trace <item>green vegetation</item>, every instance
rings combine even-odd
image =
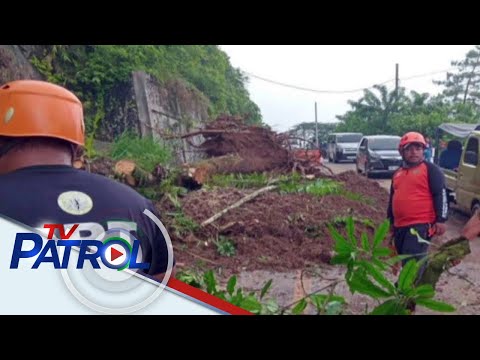
[[[109,155],[115,160],[128,159],[135,161],[143,170],[151,173],[158,164],[166,165],[172,158],[172,154],[170,149],[157,141],[150,137],[141,138],[136,135],[128,133],[123,133],[113,144]]]
[[[318,137],[320,143],[326,143],[328,134],[334,132],[360,132],[366,135],[384,134],[401,135],[409,131],[418,131],[431,137],[435,136],[435,129],[442,123],[449,122],[480,123],[480,46],[476,45],[474,49],[468,52],[463,60],[452,61],[451,64],[454,70],[447,73],[444,80],[434,81],[435,84],[443,86],[442,92],[436,96],[428,93],[419,93],[413,90],[408,92],[405,87],[399,87],[398,92],[384,85],[377,85],[363,91],[363,95],[358,99],[348,101],[351,109],[345,113],[337,116],[339,123],[318,123]],[[304,122],[294,127],[291,131],[292,135],[311,141],[310,146],[315,143],[315,122]]]
[[[333,195],[331,194],[342,196],[355,201],[371,203],[372,200],[361,195],[344,189],[343,183],[328,179],[319,179],[312,182],[301,182],[293,176],[288,180],[280,183],[279,188],[282,193],[305,193],[317,196]]]
[[[174,235],[178,237],[182,237],[194,232],[199,228],[199,224],[189,217],[184,214],[180,209],[175,212],[172,212],[164,214],[173,218],[171,225]]]
[[[226,54],[215,45],[44,45],[42,54],[33,57],[29,60],[47,80],[69,88],[79,97],[84,104],[88,134],[95,134],[95,115],[101,112],[106,113],[105,101],[115,89],[129,82],[133,71],[143,70],[152,75],[160,82],[164,84],[174,81],[183,81],[190,90],[203,94],[209,105],[209,114],[213,118],[222,113],[236,115],[249,114],[248,123],[261,124],[261,115],[258,106],[250,100],[248,92],[245,87],[247,79],[240,70],[232,67]]]
[[[375,86],[373,90],[364,90],[364,96],[357,101],[349,101],[352,109],[345,114],[337,117],[340,121],[336,129],[337,132],[348,131],[361,132],[366,135],[375,134],[391,134],[402,135],[406,132],[415,130],[433,138],[437,126],[445,122],[463,122],[476,123],[480,121],[480,110],[473,102],[464,104],[447,100],[444,95],[438,95],[433,97],[428,94],[420,94],[413,91],[407,96],[404,88],[400,88],[397,96],[394,90],[390,91],[386,86]]]
[[[343,280],[335,280],[331,284],[309,294],[293,303],[280,307],[275,299],[264,300],[265,296],[272,286],[272,279],[265,283],[261,290],[253,291],[247,294],[243,289],[236,287],[238,279],[234,275],[227,281],[226,290],[219,289],[214,273],[211,269],[202,275],[191,270],[181,271],[177,276],[180,280],[202,289],[233,304],[257,314],[303,314],[310,306],[319,315],[339,315],[347,312],[348,303],[344,297],[335,294],[335,287],[342,282],[346,282],[352,295],[356,293],[365,295],[374,300],[376,304],[373,309],[365,308],[365,313],[373,315],[409,315],[409,306],[413,303],[440,312],[450,312],[455,311],[454,306],[435,300],[435,289],[429,284],[417,285],[416,280],[423,262],[418,262],[413,259],[409,260],[400,273],[396,284],[390,280],[387,274],[395,264],[410,257],[405,255],[393,257],[390,249],[383,246],[384,240],[388,232],[390,224],[387,220],[377,228],[372,240],[364,232],[359,238],[355,237],[354,219],[350,217],[342,220],[346,229],[346,236],[341,235],[333,226],[329,226],[330,232],[335,242],[335,255],[331,263],[346,266],[346,272]]]
[[[255,314],[274,314],[278,312],[278,305],[275,300],[264,301],[264,297],[270,289],[273,280],[266,282],[261,290],[248,292],[248,293],[241,288],[237,287],[237,277],[235,276],[230,277],[227,283],[225,290],[222,290],[217,282],[214,272],[210,270],[206,272],[202,275],[191,270],[187,270],[178,273],[176,277],[180,280],[185,282],[190,285],[200,288],[215,296],[231,303]]]
[[[262,173],[252,173],[250,174],[216,174],[208,181],[207,186],[214,187],[212,186],[225,187],[234,187],[242,189],[253,188],[259,188],[267,185],[271,179],[266,174]]]
[[[236,248],[234,242],[230,239],[224,236],[220,235],[218,239],[214,241],[215,244],[217,248],[217,252],[221,255],[223,256],[230,257],[234,256],[236,252]]]
[[[448,304],[434,300],[435,291],[431,284],[415,285],[423,261],[418,262],[414,259],[410,259],[399,274],[397,285],[387,278],[386,274],[393,264],[411,257],[407,255],[392,257],[391,250],[382,244],[389,230],[390,225],[388,219],[376,229],[373,239],[369,239],[367,234],[363,233],[359,239],[355,238],[354,221],[350,216],[346,222],[346,230],[347,236],[342,236],[333,226],[329,226],[330,232],[335,241],[335,256],[332,260],[332,264],[344,264],[347,268],[345,279],[352,294],[358,293],[366,295],[378,301],[378,305],[369,313],[375,315],[401,315],[408,314],[408,307],[412,302],[436,311],[445,312],[451,312],[456,309]]]
[[[280,193],[305,193],[317,196],[331,195],[332,194],[342,196],[355,201],[371,203],[371,199],[365,197],[359,194],[345,190],[343,183],[328,179],[318,179],[314,181],[306,180],[302,179],[301,175],[297,173],[289,175],[282,175],[278,176],[274,179],[270,176],[264,173],[255,173],[251,174],[215,174],[206,186],[233,187],[243,189],[264,187],[273,182],[278,185]]]

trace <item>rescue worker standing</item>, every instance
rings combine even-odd
[[[408,132],[401,139],[399,145],[399,151],[403,159],[403,165],[393,174],[387,215],[392,227],[395,247],[399,255],[413,255],[418,260],[424,257],[428,250],[428,243],[418,241],[417,235],[411,233],[410,229],[415,229],[419,236],[428,241],[435,235],[441,235],[445,233],[448,208],[444,176],[439,167],[432,163],[426,161],[424,157],[424,151],[427,145],[423,136],[416,132]],[[403,261],[404,266],[409,259]]]
[[[127,231],[139,240],[143,257],[142,262],[151,264],[143,272],[161,282],[168,269],[168,264],[173,265],[173,259],[168,260],[168,245],[161,231],[151,219],[143,213],[145,209],[156,215],[154,204],[129,187],[106,177],[73,168],[72,164],[78,150],[84,146],[84,135],[85,129],[82,105],[78,98],[65,88],[43,81],[20,80],[8,83],[0,87],[0,214],[35,228],[43,228],[45,223],[69,224],[80,224],[89,229],[93,238],[112,228],[119,228]],[[81,236],[79,230],[77,236]]]

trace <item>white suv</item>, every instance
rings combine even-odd
[[[327,153],[328,153],[328,160],[337,163],[342,160],[349,160],[355,162],[357,150],[359,143],[363,136],[363,133],[334,133],[329,136]]]

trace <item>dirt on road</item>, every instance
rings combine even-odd
[[[385,220],[385,209],[388,199],[388,193],[378,185],[351,172],[337,176],[349,192],[362,195],[362,199],[351,199],[341,195],[314,196],[302,193],[285,194],[278,192],[269,192],[227,213],[212,225],[196,230],[188,237],[179,237],[175,239],[178,244],[176,254],[180,263],[192,264],[195,257],[208,258],[210,262],[234,273],[246,270],[268,270],[284,271],[301,269],[309,265],[321,263],[330,263],[333,253],[333,242],[327,226],[339,224],[339,231],[343,231],[345,218],[351,216],[358,220],[356,230],[358,237],[363,231],[372,237],[375,227]],[[184,214],[199,224],[254,191],[228,188],[193,191],[182,201],[182,209]],[[218,242],[223,240],[232,241],[236,249],[235,257],[222,256],[218,251]]]
[[[361,195],[361,199],[350,199],[344,196],[330,195],[316,197],[301,193],[283,194],[274,191],[265,193],[224,215],[211,226],[197,228],[184,235],[181,229],[167,227],[173,240],[178,270],[196,268],[200,270],[215,269],[222,283],[232,274],[237,274],[239,286],[247,290],[257,290],[270,279],[274,281],[268,296],[276,300],[280,306],[286,306],[334,282],[338,282],[334,293],[344,296],[348,303],[348,312],[352,314],[364,314],[377,305],[374,301],[362,295],[351,295],[343,279],[345,271],[343,267],[330,265],[333,242],[326,226],[351,216],[358,220],[355,225],[357,233],[364,232],[372,236],[374,229],[361,221],[370,218],[376,228],[385,218],[391,180],[387,176],[368,179],[356,173],[354,163],[327,164],[336,175],[336,180],[341,181],[345,189]],[[457,308],[456,314],[480,314],[480,239],[472,242],[472,252],[462,263],[443,274],[439,281],[436,299],[452,304]],[[216,188],[191,192],[180,201],[183,214],[199,224],[255,190],[249,189]],[[440,243],[457,236],[468,217],[452,210],[447,226],[447,233],[433,242]],[[219,248],[226,246],[228,241],[236,248],[234,257],[219,253]],[[172,203],[156,203],[163,214],[175,212]],[[417,314],[431,314],[434,313],[418,307]],[[339,231],[344,231],[343,226],[338,226]],[[312,313],[314,309],[307,309],[307,313]]]

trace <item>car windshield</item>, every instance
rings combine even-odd
[[[362,138],[362,134],[346,134],[344,135],[338,135],[337,138],[337,143],[356,143],[360,142],[361,138]]]
[[[370,149],[374,151],[381,150],[397,150],[400,139],[401,138],[378,138],[374,139],[370,139],[369,141],[369,145]]]

